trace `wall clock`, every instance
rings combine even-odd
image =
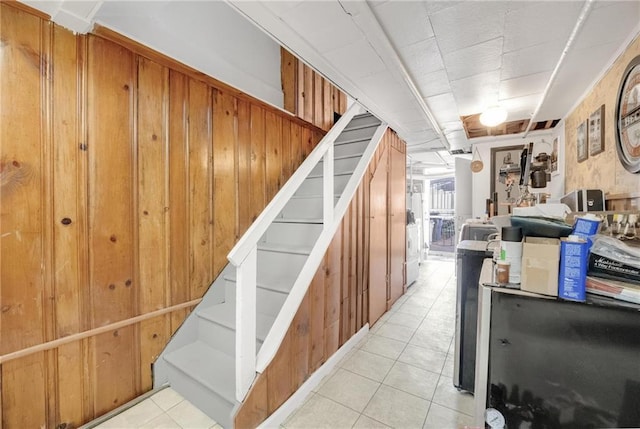
[[[619,90],[615,116],[616,120],[616,145],[618,156],[625,169],[633,173],[640,173],[640,56],[636,56],[628,65],[623,75]]]

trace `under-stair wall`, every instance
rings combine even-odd
[[[0,125],[1,227],[0,312],[0,426],[5,429],[76,427],[127,402],[151,388],[151,364],[224,265],[230,248],[324,134],[322,130],[103,28],[98,35],[79,36],[49,22],[48,18],[16,2],[0,2],[0,86],[2,118]]]
[[[235,417],[235,428],[253,428],[259,425],[285,402],[307,379],[317,369],[369,321],[369,256],[371,247],[377,245],[369,241],[370,203],[369,183],[380,162],[389,162],[389,157],[383,155],[393,150],[405,155],[405,145],[392,130],[388,128],[377,149],[315,276],[275,357],[263,373],[259,374]],[[404,272],[404,256],[401,261],[387,252],[388,264],[396,264],[399,271]],[[388,177],[388,181],[403,179],[406,171],[397,169]],[[403,289],[403,278],[398,278],[390,289]],[[404,242],[404,234],[394,240]]]

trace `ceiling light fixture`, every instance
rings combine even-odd
[[[493,106],[488,108],[480,115],[479,119],[481,124],[488,127],[494,127],[502,123],[506,120],[507,116],[507,111],[503,108],[499,106]]]

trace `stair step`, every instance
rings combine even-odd
[[[257,283],[257,288],[271,291],[284,294],[288,294],[291,290],[284,287],[280,284],[269,284],[265,282],[258,278]],[[227,282],[236,283],[236,273],[232,273],[224,277]],[[268,314],[267,312],[263,314]]]
[[[353,155],[361,156],[364,152],[370,141],[370,139],[356,139],[356,140],[334,144],[334,157],[354,156]]]
[[[321,194],[323,190],[323,177],[307,177],[299,187],[295,193],[295,195],[314,195]],[[347,174],[343,175],[336,175],[334,178],[334,188],[333,190],[334,194],[341,194],[350,178],[351,178],[351,174]]]
[[[276,219],[296,219],[298,220],[303,219],[309,222],[314,222],[318,221],[322,222],[324,206],[323,196],[294,196],[288,201],[283,209]],[[334,197],[333,206],[337,204],[339,197]]]
[[[209,321],[220,325],[235,332],[235,322],[236,306],[228,303],[224,303],[220,304],[217,304],[198,311],[198,316]],[[256,335],[257,339],[261,342],[265,339],[275,319],[274,317],[260,313],[256,313],[257,320]]]
[[[359,161],[362,155],[356,154],[352,154],[354,155],[341,156],[337,158],[334,155],[334,174],[342,174],[346,173],[353,172]],[[322,176],[323,172],[324,164],[322,159],[313,169],[310,174],[310,176]]]
[[[257,311],[262,314],[274,317],[276,317],[283,305],[290,291],[292,284],[286,285],[279,283],[270,284],[258,278],[256,290]],[[232,305],[236,304],[236,274],[225,276],[225,301]]]
[[[312,247],[303,245],[285,245],[276,243],[262,242],[258,244],[258,250],[272,252],[300,255],[308,255],[311,253]]]
[[[235,359],[215,349],[200,341],[196,341],[168,354],[164,358],[167,363],[170,373],[171,387],[218,423],[225,427],[232,427],[233,421],[233,409],[236,404],[235,397]]]
[[[354,173],[352,169],[351,171],[341,172],[340,173],[334,172],[334,179],[341,176],[350,176]],[[325,176],[321,173],[317,174],[310,174],[307,178],[317,179],[317,178],[321,179]]]
[[[381,121],[370,113],[363,114],[355,115],[349,123],[345,129],[350,129],[363,126],[364,124],[369,126],[374,125],[379,126],[381,123]]]
[[[375,132],[379,125],[373,125],[365,127],[350,130],[346,129],[338,136],[336,140],[336,144],[357,139],[366,139],[370,140]]]
[[[261,240],[261,242],[276,243],[287,245],[304,245],[311,246],[315,243],[323,228],[322,219],[295,219],[291,218],[287,219],[278,218],[270,225]]]
[[[274,219],[274,223],[285,223],[306,224],[323,224],[323,219],[319,218],[301,218],[303,217],[297,218],[288,217],[286,218],[278,218]]]
[[[362,122],[364,123],[359,123],[352,120],[343,131],[353,131],[362,129],[366,128],[377,127],[380,125],[380,121],[375,121],[377,122],[371,121],[370,123]]]

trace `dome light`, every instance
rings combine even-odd
[[[481,124],[488,127],[494,127],[502,123],[506,120],[507,116],[507,111],[503,108],[498,106],[494,106],[487,109],[480,115],[479,119]]]

